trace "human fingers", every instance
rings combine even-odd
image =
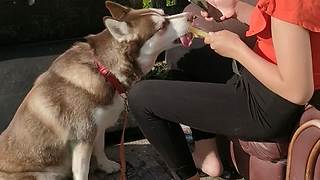
[[[204,39],[204,43],[206,44],[210,44],[211,40],[209,39],[212,39],[208,36],[207,35]]]
[[[222,14],[224,15],[219,18],[222,20],[224,20],[230,18],[234,15],[235,12],[230,10],[226,10],[228,11],[224,11]]]
[[[205,20],[208,21],[213,21],[215,19],[212,17],[206,17]]]
[[[200,12],[202,17],[204,17],[206,21],[213,21],[214,20],[213,17],[209,17],[208,12],[204,11],[202,11]]]
[[[222,21],[228,18],[224,15],[220,17],[221,22]]]
[[[213,21],[213,17],[209,17],[209,16],[208,12],[204,11],[202,11],[200,12],[202,17],[205,17],[203,18],[207,21]]]
[[[208,12],[206,11],[201,10],[200,15],[201,13],[201,16],[205,18],[208,17]]]
[[[210,32],[208,33],[210,37],[210,47],[211,49],[216,51],[216,34],[214,32]]]
[[[208,34],[204,39],[204,43],[207,44],[211,44],[213,41],[214,37],[214,33],[213,32],[209,32]]]

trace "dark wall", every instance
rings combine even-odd
[[[0,46],[4,45],[13,44],[25,43],[66,39],[77,37],[82,37],[90,33],[96,33],[100,31],[104,28],[102,21],[102,17],[109,14],[105,7],[105,0],[35,0],[35,4],[31,5],[28,4],[28,0],[0,0]],[[162,8],[169,14],[180,12],[187,3],[187,0],[176,0],[176,6],[167,8],[165,4],[166,0],[152,0],[153,7]],[[142,0],[112,0],[124,5],[137,7],[142,5]]]
[[[0,45],[11,44],[16,44],[30,42],[34,42],[63,39],[84,36],[90,33],[95,33],[99,31],[103,28],[102,17],[108,14],[104,4],[106,0],[36,0],[35,5],[29,6],[27,0],[0,0]]]

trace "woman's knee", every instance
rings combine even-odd
[[[141,81],[135,84],[129,91],[128,95],[128,99],[129,107],[133,112],[135,114],[138,112],[143,111],[147,109],[151,106],[150,101],[152,98],[152,93],[150,93],[152,90],[152,82],[147,80],[145,81]]]

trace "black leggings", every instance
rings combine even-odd
[[[186,179],[196,174],[196,169],[183,132],[179,123],[187,125],[193,128],[199,139],[208,137],[212,134],[225,135],[231,137],[237,137],[245,140],[274,141],[281,137],[285,137],[290,135],[301,115],[304,109],[304,106],[294,104],[284,99],[272,92],[264,86],[257,80],[244,68],[240,69],[241,76],[232,74],[231,61],[209,51],[207,47],[192,51],[179,61],[178,66],[180,70],[170,72],[171,77],[182,80],[193,80],[191,81],[155,80],[148,80],[137,83],[129,92],[129,106],[144,135],[157,150],[165,161],[172,172],[182,179]]]

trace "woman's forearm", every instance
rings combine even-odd
[[[267,61],[263,58],[257,54],[251,49],[244,44],[240,47],[242,49],[236,58],[243,66],[261,82],[270,89],[275,92],[281,92],[286,90],[287,89],[285,84],[284,83],[277,65],[274,64]]]
[[[269,62],[254,52],[254,51],[244,44],[241,50],[241,54],[237,55],[237,60],[252,74],[263,84],[268,88],[277,94],[294,103],[299,104],[305,104],[312,94],[308,90],[309,84],[307,80],[301,83],[300,79],[302,75],[296,74],[295,76],[287,77],[281,73],[279,66]]]
[[[236,14],[236,18],[241,22],[249,25],[251,15],[254,8],[254,6],[245,2],[241,1],[238,1],[236,6],[235,8]]]
[[[277,64],[273,64],[257,54],[244,43],[236,34],[226,30],[219,31],[214,33],[209,33],[204,41],[206,44],[210,44],[210,47],[222,56],[229,57],[237,60],[257,78],[258,80],[272,91],[290,101],[297,104],[304,104],[309,101],[312,96],[314,89],[312,58],[312,52],[309,31],[298,25],[286,21],[271,17],[271,26],[272,42],[275,58]],[[245,9],[250,7],[241,2],[238,5],[239,11],[247,12],[247,14],[239,14],[239,18],[248,19],[252,11],[246,11]],[[260,49],[264,52],[268,53],[268,49]]]

